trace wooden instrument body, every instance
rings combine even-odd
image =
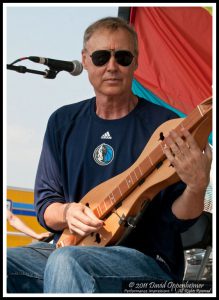
[[[92,233],[85,237],[71,234],[68,229],[65,229],[57,244],[57,247],[61,247],[69,245],[77,245],[86,246],[90,245],[103,246],[115,244],[125,231],[127,227],[127,220],[130,216],[134,216],[141,211],[144,206],[146,201],[150,201],[159,191],[180,180],[174,168],[164,156],[161,163],[154,166],[152,172],[148,175],[141,178],[127,195],[113,207],[108,208],[100,218],[104,220],[105,226],[96,233]],[[161,136],[167,136],[170,130],[174,129],[179,131],[183,122],[184,118],[179,118],[167,121],[156,129],[143,151],[134,164],[125,171],[118,175],[100,184],[91,190],[84,196],[80,202],[90,207],[95,213],[95,211],[101,200],[107,198],[109,194],[109,191],[112,191],[114,186],[118,186],[120,182],[123,182],[132,176],[138,166],[140,166],[153,150],[158,148],[162,149],[161,142],[162,144]],[[202,151],[205,146],[212,127],[212,123],[211,114],[208,112],[208,116],[197,125],[195,127],[191,132],[199,146]]]

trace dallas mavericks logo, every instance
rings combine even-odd
[[[94,150],[93,157],[96,163],[102,166],[103,166],[107,165],[111,163],[114,157],[114,151],[112,147],[109,145],[104,143],[100,145]]]

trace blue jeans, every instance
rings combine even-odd
[[[87,247],[79,246],[72,246],[56,249],[54,245],[42,242],[38,242],[28,246],[8,249],[8,261],[7,265],[8,269],[8,276],[7,287],[8,293],[99,293],[123,293],[123,284],[125,280],[170,280],[172,279],[159,265],[156,260],[134,249],[119,246],[101,247],[91,246]]]

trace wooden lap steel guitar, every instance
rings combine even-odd
[[[182,127],[186,128],[193,135],[201,150],[203,150],[207,142],[208,137],[212,129],[212,98],[210,97],[201,103],[185,118],[172,119],[164,123],[156,129],[143,151],[134,164],[125,171],[93,188],[84,196],[80,202],[90,207],[96,216],[100,219],[104,220],[105,225],[97,232],[92,233],[83,238],[77,234],[71,234],[68,228],[65,229],[57,243],[56,247],[60,247],[72,245],[89,246],[99,246],[114,245],[121,237],[124,233],[127,227],[135,227],[133,220],[142,210],[148,202],[150,202],[158,192],[170,185],[180,180],[174,168],[167,159],[163,151],[165,143],[165,136],[167,136],[170,130],[175,129],[179,135]]]

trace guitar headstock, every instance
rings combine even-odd
[[[198,107],[203,114],[203,115],[207,113],[208,111],[212,109],[212,96],[206,99],[198,105]]]

